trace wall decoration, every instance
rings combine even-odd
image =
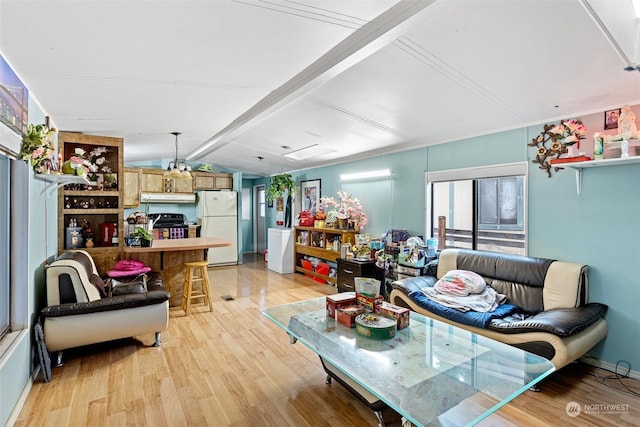
[[[605,130],[618,128],[618,122],[621,111],[621,109],[612,109],[614,110],[609,110],[604,112],[604,128]]]
[[[587,129],[580,120],[566,120],[556,125],[544,125],[543,132],[535,138],[527,146],[536,147],[536,156],[532,163],[538,164],[540,169],[544,170],[551,178],[551,170],[553,164],[569,161],[576,161],[589,160],[589,158],[582,156],[573,157],[573,153],[570,154],[571,158],[565,158],[560,160],[562,156],[572,150],[575,144],[579,150],[580,140],[585,138]],[[555,172],[564,168],[557,166],[553,166]]]
[[[301,181],[301,211],[309,211],[315,216],[318,209],[318,204],[320,200],[321,194],[321,181],[322,180],[318,179],[313,180]]]
[[[11,68],[4,58],[0,54],[0,110],[3,114],[0,114],[0,122],[4,123],[11,129],[21,135],[27,134],[28,128],[28,90]]]

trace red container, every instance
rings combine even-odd
[[[379,312],[380,314],[395,318],[397,322],[397,330],[403,329],[409,326],[410,318],[410,309],[394,305],[383,301],[382,305],[379,308]]]
[[[360,306],[356,305],[352,305],[348,306],[342,307],[337,310],[337,321],[345,326],[350,327],[355,327],[355,320],[358,315],[363,313],[364,309]]]
[[[303,211],[299,213],[299,225],[302,226],[307,226],[312,227],[314,226],[315,218],[312,214],[312,213],[307,211]]]
[[[112,246],[112,238],[114,231],[115,225],[112,221],[111,223],[104,223],[100,224],[101,235],[101,239],[98,246]]]
[[[326,309],[327,317],[334,318],[336,317],[337,311],[340,308],[345,306],[354,305],[356,302],[356,298],[352,292],[345,292],[332,295],[328,295],[326,298]]]
[[[365,312],[378,312],[379,307],[383,304],[384,299],[382,295],[378,295],[374,297],[370,297],[359,293],[356,293],[357,304],[363,307]]]

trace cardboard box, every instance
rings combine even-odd
[[[355,327],[355,319],[358,315],[363,313],[364,311],[363,307],[356,305],[349,305],[337,309],[337,321],[345,326],[350,327]]]
[[[374,297],[370,297],[362,294],[356,293],[357,304],[363,307],[365,312],[377,312],[380,305],[383,303],[384,299],[382,295],[378,295]]]
[[[337,310],[342,307],[356,304],[356,298],[354,292],[345,292],[332,295],[326,296],[326,316],[332,318],[336,318],[337,314]]]
[[[379,313],[387,316],[395,318],[397,322],[397,330],[403,329],[409,326],[410,318],[410,309],[394,305],[387,302],[383,302],[379,308]]]

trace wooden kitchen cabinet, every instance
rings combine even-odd
[[[193,179],[165,179],[164,177],[165,169],[150,169],[142,168],[142,192],[146,192],[159,193],[163,192],[180,193],[194,193],[194,188]]]
[[[231,190],[233,187],[233,178],[232,174],[228,173],[197,172],[194,172],[195,190]]]
[[[142,171],[140,168],[124,167],[124,184],[123,207],[138,207],[140,204],[140,196],[142,185]]]
[[[150,169],[142,168],[142,183],[141,187],[143,192],[152,192],[156,193],[165,192],[165,181],[163,177],[165,171],[162,169]]]

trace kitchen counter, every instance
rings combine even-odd
[[[231,242],[218,237],[196,237],[194,238],[170,239],[154,239],[150,247],[125,247],[124,251],[126,259],[136,259],[141,261],[152,268],[152,270],[161,272],[164,286],[171,293],[170,302],[170,307],[180,307],[181,303],[184,280],[184,262],[207,260],[208,248],[231,246]]]
[[[230,246],[231,242],[221,238],[213,237],[196,237],[192,238],[172,239],[157,239],[153,240],[151,247],[124,247],[124,253],[157,252],[180,251],[190,250],[207,249],[214,247],[221,247]]]

